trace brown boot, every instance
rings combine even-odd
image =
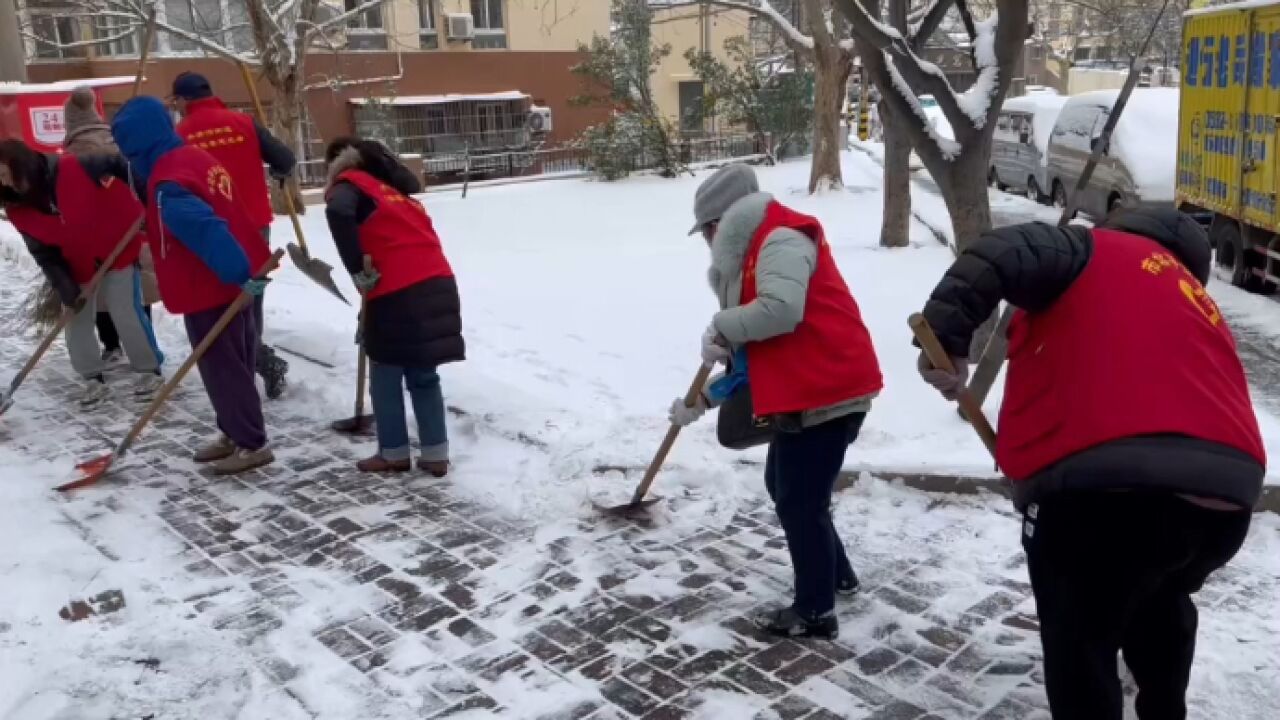
[[[234,442],[227,435],[220,434],[217,439],[197,450],[193,458],[196,463],[210,463],[221,460],[230,456],[235,452],[236,448]]]
[[[229,475],[242,473],[268,464],[274,461],[274,453],[266,446],[257,450],[250,450],[242,448],[235,448],[231,454],[224,458],[213,463],[212,466],[216,475]]]
[[[411,467],[411,462],[409,458],[398,460],[390,460],[385,458],[379,454],[374,455],[356,463],[357,469],[362,472],[375,473],[395,473],[408,471]]]
[[[450,465],[449,461],[429,461],[420,457],[417,464],[419,469],[429,473],[436,478],[442,478],[447,475]]]

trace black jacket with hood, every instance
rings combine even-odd
[[[1031,313],[1045,310],[1061,297],[1084,270],[1094,253],[1091,231],[1078,225],[1061,228],[1041,223],[1028,223],[996,229],[985,233],[954,262],[932,293],[923,313],[951,356],[966,357],[974,331],[995,311],[1002,300]],[[1260,494],[1265,469],[1246,453],[1223,445],[1177,434],[1125,438],[1098,445],[1069,456],[1023,482],[1015,483],[1015,504],[1021,508],[1063,491],[1104,490],[1158,490],[1221,500],[1252,508]],[[1173,209],[1124,212],[1108,219],[1102,226],[1147,237],[1167,248],[1203,283],[1208,283],[1211,269],[1211,252],[1206,233],[1191,217]]]
[[[368,302],[364,339],[366,354],[375,362],[406,367],[432,367],[465,359],[459,295],[455,277],[437,277],[420,282]],[[421,192],[421,185],[411,172],[370,141],[363,141],[341,152],[329,165],[330,182],[326,195],[326,217],[344,266],[353,275],[363,270],[363,252],[360,241],[360,227],[376,210],[374,202],[352,184],[336,179],[345,170],[362,169],[407,195]]]

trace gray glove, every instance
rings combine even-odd
[[[681,427],[686,427],[701,418],[708,410],[708,401],[703,393],[699,393],[693,407],[686,406],[684,397],[679,397],[674,400],[669,411],[669,419],[672,424]]]
[[[924,381],[934,387],[948,400],[953,401],[957,399],[958,394],[966,385],[968,377],[968,362],[967,358],[952,356],[950,359],[955,369],[954,373],[934,367],[925,353],[921,352],[918,362],[918,367],[920,374]]]
[[[366,294],[372,291],[376,286],[380,279],[380,275],[376,269],[360,271],[352,276],[353,284],[362,294]]]

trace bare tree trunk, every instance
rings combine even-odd
[[[904,247],[908,245],[911,216],[911,205],[910,156],[912,149],[909,139],[897,125],[902,120],[883,102],[880,108],[885,146],[884,161],[884,198],[881,233],[879,244],[883,247]]]
[[[273,100],[270,108],[269,129],[275,137],[295,152],[301,147],[300,129],[302,122],[302,100],[300,87],[296,80],[297,72],[283,73],[268,71],[265,76],[273,89]],[[274,181],[271,185],[271,195],[273,210],[279,214],[287,213],[287,207],[282,196],[283,189]],[[295,211],[300,215],[305,213],[305,206],[300,191],[300,182],[287,183],[287,188],[291,192]],[[297,160],[301,163],[304,159],[300,154]]]
[[[963,251],[984,232],[992,227],[992,223],[985,168],[989,154],[990,135],[986,135],[986,141],[965,147],[960,155],[950,162],[946,172],[933,174],[938,181],[952,221],[952,228],[958,250]]]
[[[840,154],[844,144],[840,139],[840,108],[851,68],[848,56],[838,48],[814,48],[815,87],[813,127],[813,156],[809,186],[809,191],[813,193],[842,187],[843,183],[840,162]]]

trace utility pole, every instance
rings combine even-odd
[[[0,0],[0,82],[7,81],[25,82],[27,78],[25,60],[25,46],[21,35],[16,0]]]

